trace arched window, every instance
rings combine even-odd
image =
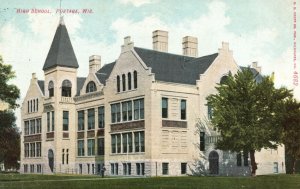
[[[95,82],[91,81],[87,84],[86,89],[86,93],[88,93],[93,92],[97,90]]]
[[[134,76],[134,89],[138,88],[137,87],[137,71],[135,71],[133,72]]]
[[[122,91],[125,91],[126,89],[126,78],[125,74],[122,74]]]
[[[120,92],[120,76],[117,76],[117,92]]]
[[[48,87],[49,97],[55,96],[54,95],[54,85],[53,81],[50,81],[48,85]]]
[[[62,96],[67,97],[71,97],[71,95],[72,83],[68,80],[64,80],[62,83]]]
[[[129,71],[128,76],[128,90],[131,90],[131,73]]]

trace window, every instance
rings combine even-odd
[[[94,108],[92,109],[88,109],[88,130],[94,129],[95,127],[95,109]]]
[[[30,120],[30,134],[35,134],[35,120]]]
[[[77,155],[80,156],[84,156],[84,140],[78,140],[77,143],[78,152]]]
[[[25,154],[24,152],[25,156],[25,157],[29,157],[29,143],[25,143],[24,146],[25,144],[24,150],[25,148]]]
[[[123,153],[127,153],[127,148],[128,150],[127,145],[128,147],[127,143],[128,141],[127,137],[127,133],[123,133],[122,135],[122,139]]]
[[[117,76],[117,92],[120,92],[120,76]]]
[[[135,152],[143,152],[145,151],[144,142],[144,131],[139,131],[141,132],[134,132],[134,136],[135,148]]]
[[[52,127],[52,131],[56,130],[55,129],[55,115],[54,111],[51,112],[52,116],[52,123],[51,121]]]
[[[28,113],[30,113],[30,102],[28,100],[27,103]]]
[[[118,134],[117,137],[117,153],[121,153],[121,134]]]
[[[37,142],[36,145],[36,157],[41,157],[41,142]]]
[[[62,96],[67,97],[71,97],[71,93],[72,83],[68,80],[64,80],[62,83]]]
[[[242,157],[241,153],[237,153],[237,166],[241,166],[242,164],[242,158],[241,155]]]
[[[104,128],[105,124],[105,111],[104,106],[102,106],[98,108],[98,128]]]
[[[104,151],[105,147],[104,149],[105,142],[104,144],[104,138],[98,138],[97,145],[98,145],[97,148],[98,146],[97,154],[100,155],[104,155]]]
[[[38,111],[39,103],[38,105],[39,100],[37,98],[36,101],[36,111]]]
[[[128,101],[127,103],[128,111],[128,121],[131,121],[133,117],[132,116],[132,101]]]
[[[26,135],[30,134],[29,133],[29,121],[25,121],[24,125],[26,126],[24,126],[25,134]]]
[[[137,71],[135,71],[133,72],[134,76],[134,89],[138,88],[137,87]]]
[[[87,169],[89,175],[90,173],[90,165],[91,164],[87,163]]]
[[[122,102],[122,121],[127,121],[128,115],[127,113],[128,109],[127,102]]]
[[[111,163],[111,174],[114,175],[118,175],[118,163]]]
[[[69,150],[67,148],[66,153],[66,164],[70,163],[69,162]]]
[[[181,120],[186,120],[186,100],[181,100]]]
[[[131,90],[131,73],[129,72],[127,76],[128,78],[128,90]]]
[[[163,175],[167,175],[169,174],[168,170],[169,171],[168,167],[169,169],[169,163],[162,163],[162,173]]]
[[[53,97],[54,95],[54,85],[53,81],[50,81],[48,85],[48,87],[49,97]]]
[[[35,102],[35,98],[33,101],[33,112],[37,111],[35,109],[36,105]]]
[[[122,91],[125,91],[126,89],[126,78],[125,74],[122,74]]]
[[[92,164],[92,174],[95,174],[95,164]]]
[[[187,163],[181,163],[181,174],[186,174],[187,168]]]
[[[131,163],[123,163],[123,175],[131,175]]]
[[[47,112],[47,132],[50,132],[50,112]]]
[[[41,133],[41,127],[42,129],[41,122],[41,118],[37,119],[36,120],[36,133]]]
[[[132,135],[132,133],[127,133],[128,141],[128,151],[130,154],[133,150],[133,143],[132,138],[133,140]]]
[[[91,81],[87,84],[86,89],[86,93],[88,93],[93,92],[97,90],[95,82]]]
[[[32,163],[30,166],[30,172],[33,173],[34,173],[34,165]]]
[[[274,162],[273,164],[274,168],[274,173],[278,173],[278,162]]]
[[[26,164],[24,164],[24,173],[27,173],[28,171],[28,165]]]
[[[116,107],[116,114],[117,122],[120,122],[121,120],[121,114],[120,110],[121,112],[120,108],[120,104],[117,104]]]
[[[205,132],[200,132],[200,151],[205,151]]]
[[[166,98],[162,98],[162,118],[168,118],[168,99]]]
[[[121,153],[121,134],[112,134],[111,137],[112,137],[111,140],[112,153]]]
[[[62,164],[64,164],[65,157],[65,153],[63,148],[62,150]]]
[[[84,110],[80,111],[78,111],[78,131],[84,130]]]
[[[136,163],[136,174],[139,175],[144,175],[145,173],[145,164],[143,163]]]
[[[213,116],[213,109],[211,105],[212,104],[208,104],[207,106],[208,110],[208,119],[211,120]]]
[[[95,154],[95,139],[88,139],[88,156],[94,156]]]
[[[69,112],[67,111],[63,111],[63,131],[68,131],[69,129]]]
[[[244,151],[243,153],[244,165],[245,166],[249,166],[248,157],[248,152]]]
[[[35,143],[30,143],[30,157],[35,157]]]
[[[120,103],[116,103],[118,104],[112,104],[111,107],[111,113],[112,123],[119,122],[121,121],[121,116],[120,107]]]
[[[144,99],[140,99],[132,101],[134,102],[134,120],[144,119]]]
[[[37,173],[41,173],[41,164],[37,164]]]
[[[116,153],[116,140],[117,136],[118,135],[115,134],[111,135],[111,145],[112,153]]]

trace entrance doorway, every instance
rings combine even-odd
[[[54,166],[54,154],[52,149],[49,149],[48,152],[48,161],[51,172],[53,172]]]
[[[212,151],[211,153],[210,151],[209,158],[209,168],[210,174],[214,175],[218,175],[219,173],[219,156],[217,152],[216,151]]]

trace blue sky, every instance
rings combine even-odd
[[[118,58],[124,37],[130,35],[136,47],[152,48],[152,31],[161,29],[169,31],[169,52],[181,54],[181,38],[187,35],[198,37],[199,49],[199,56],[215,53],[221,46],[222,41],[228,42],[233,52],[234,57],[238,64],[246,66],[257,60],[262,69],[262,74],[269,74],[275,71],[275,86],[285,86],[295,90],[295,96],[300,99],[300,88],[292,85],[293,60],[293,0],[276,0],[270,1],[252,0],[246,1],[228,0],[224,1],[218,0],[103,0],[62,0],[62,9],[92,9],[93,13],[89,14],[63,14],[80,67],[78,71],[79,76],[86,76],[88,72],[88,57],[94,54],[101,55],[102,64],[111,62]],[[17,84],[21,90],[21,102],[26,94],[32,73],[36,72],[39,79],[43,79],[42,68],[54,35],[59,19],[59,14],[55,14],[60,5],[60,0],[11,0],[1,2],[0,17],[0,53],[4,59],[5,63],[12,64],[17,76],[13,83]],[[52,14],[24,14],[16,13],[16,9],[33,9],[49,9]],[[297,8],[300,9],[300,4],[298,0]],[[300,67],[299,62],[298,71]]]

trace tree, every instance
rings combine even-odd
[[[256,176],[257,165],[255,161],[255,151],[259,151],[263,148],[276,148],[280,140],[281,124],[278,116],[281,112],[284,100],[292,94],[286,88],[275,89],[274,84],[270,78],[264,75],[259,82],[254,79],[258,75],[254,75],[250,68],[239,71],[235,76],[229,75],[226,80],[216,87],[217,91],[217,94],[213,94],[207,97],[208,104],[213,107],[213,116],[211,120],[212,124],[220,133],[221,139],[216,144],[216,148],[223,150],[229,150],[239,152],[250,153],[251,169],[252,176]]]
[[[291,157],[292,161],[292,173],[295,174],[296,168],[296,161],[300,159],[300,103],[295,100],[291,98],[286,101],[283,112],[284,113],[282,126],[283,124],[283,130],[282,135],[283,143],[285,144],[286,154]]]
[[[8,104],[10,110],[6,110],[2,111],[0,109],[0,162],[4,162],[6,168],[16,168],[17,162],[19,158],[20,144],[20,134],[15,124],[16,119],[12,110],[18,107],[18,105],[16,101],[19,97],[20,93],[19,89],[14,84],[9,84],[10,80],[14,78],[16,74],[12,70],[11,65],[7,65],[3,63],[2,57],[0,55],[0,101]]]
[[[11,109],[14,109],[18,107],[18,105],[16,101],[19,98],[20,92],[17,86],[16,86],[12,84],[8,84],[9,81],[15,77],[15,73],[12,71],[12,67],[13,66],[4,64],[3,61],[2,56],[0,56],[0,101],[8,103]]]

